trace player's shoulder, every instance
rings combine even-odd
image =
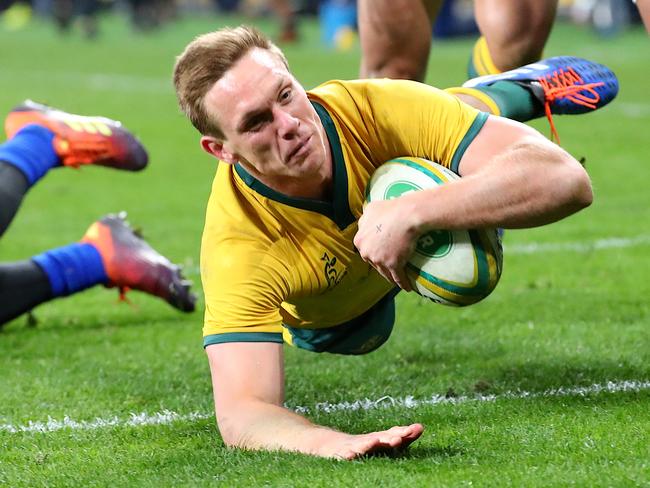
[[[411,80],[383,78],[371,78],[367,79],[356,79],[350,80],[334,79],[325,82],[308,91],[310,93],[344,92],[345,91],[349,92],[378,89],[387,89],[407,87],[426,87],[431,88],[433,86]]]
[[[439,94],[438,95],[445,96],[445,92],[429,85],[411,80],[401,80],[383,78],[379,79],[343,80],[330,80],[308,91],[308,95],[311,100],[328,105],[344,104],[352,102],[360,107],[369,102],[371,103],[375,100],[386,102],[394,98],[399,99],[406,99]]]
[[[204,291],[223,297],[237,296],[241,290],[247,290],[247,299],[257,299],[261,297],[280,297],[273,301],[279,303],[286,293],[286,284],[292,276],[291,262],[292,257],[283,239],[274,241],[252,227],[240,228],[233,226],[221,228],[219,232],[212,232],[206,224],[201,246],[200,268]]]
[[[245,240],[249,235],[254,242],[263,242],[260,236],[268,235],[271,240],[276,239],[282,230],[282,226],[274,214],[271,203],[265,198],[252,188],[252,184],[244,180],[250,175],[243,173],[244,177],[240,176],[232,165],[221,162],[213,183],[207,206],[204,233],[204,237],[211,236],[216,239],[237,241]]]
[[[214,272],[219,271],[225,280],[234,273],[245,272],[266,265],[268,269],[282,268],[281,262],[286,261],[287,245],[280,224],[269,210],[263,208],[260,202],[257,206],[255,200],[248,200],[243,197],[228,199],[219,199],[224,195],[213,195],[207,211],[201,242],[201,251],[202,267],[210,268]]]
[[[244,207],[233,204],[225,205],[221,202],[209,208],[206,217],[201,243],[202,253],[217,254],[231,257],[239,262],[249,262],[248,256],[254,256],[253,261],[258,260],[260,253],[276,252],[277,245],[274,245],[281,236],[277,229],[277,223],[265,221],[263,214],[256,218],[249,216],[250,212]]]

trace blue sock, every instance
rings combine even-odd
[[[60,159],[52,145],[54,134],[50,129],[37,125],[28,125],[16,133],[14,137],[0,146],[0,160],[12,165],[19,169],[26,176],[30,187],[46,174],[48,170],[61,164]]]
[[[98,284],[103,284],[109,282],[100,254],[95,247],[87,243],[75,243],[66,246],[47,251],[31,258],[46,274],[49,280],[54,297],[66,296]]]

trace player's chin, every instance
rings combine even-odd
[[[306,153],[295,157],[290,160],[288,167],[292,168],[298,171],[302,174],[310,174],[317,170],[316,160],[311,152]]]

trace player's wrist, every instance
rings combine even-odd
[[[403,198],[408,199],[408,206],[404,209],[403,216],[405,225],[410,236],[415,239],[424,233],[433,229],[431,222],[431,204],[428,200],[427,192],[413,192]]]
[[[338,431],[322,426],[314,426],[315,428],[309,440],[309,453],[316,456],[329,458],[338,456],[341,446],[350,439],[351,435],[343,432]]]

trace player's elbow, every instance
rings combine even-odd
[[[240,438],[235,435],[230,435],[233,433],[229,433],[220,428],[221,437],[223,442],[226,447],[236,449],[240,448],[245,449],[246,446],[242,443]]]
[[[228,417],[224,417],[217,415],[217,425],[222,439],[226,447],[235,448],[246,448],[245,436],[242,428],[239,427],[236,422],[231,421]]]
[[[593,193],[590,178],[584,169],[576,162],[573,164],[564,165],[558,191],[555,196],[560,205],[564,208],[567,215],[577,212],[582,209],[587,207],[593,202]]]
[[[568,193],[570,202],[573,207],[575,207],[576,211],[587,207],[593,202],[593,194],[591,182],[589,177],[585,170],[581,167],[572,167],[568,179],[570,186]]]
[[[591,183],[589,178],[588,178],[585,173],[585,177],[581,185],[578,196],[578,201],[580,208],[584,208],[590,206],[593,201],[593,193]]]

